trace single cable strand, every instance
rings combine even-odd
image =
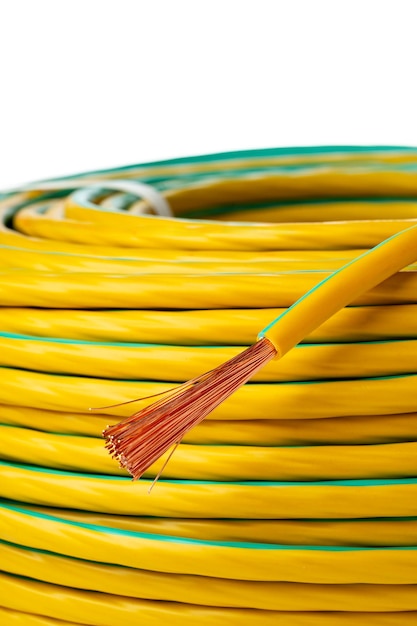
[[[354,259],[319,283],[260,333],[258,341],[240,354],[207,373],[175,389],[169,395],[116,425],[108,427],[103,433],[110,452],[135,479],[140,478],[149,467],[169,449],[180,441],[189,430],[198,424],[210,413],[255,374],[258,370],[275,357],[281,357],[306,336],[335,313],[353,300],[360,294],[370,289],[415,260],[417,253],[417,226],[413,226],[389,238],[374,248]]]

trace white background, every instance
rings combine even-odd
[[[144,161],[216,151],[275,146],[329,144],[417,145],[417,2],[413,0],[208,0],[0,0],[0,189],[37,179]]]

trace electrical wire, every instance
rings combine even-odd
[[[187,158],[73,176],[63,180],[35,183],[0,195],[0,477],[1,617],[15,626],[148,624],[282,624],[286,626],[405,625],[414,624],[417,612],[417,400],[417,252],[404,269],[368,290],[368,270],[354,276],[354,301],[314,330],[293,326],[298,345],[283,360],[270,363],[183,439],[151,496],[146,492],[167,458],[157,461],[137,484],[106,455],[100,434],[104,427],[145,406],[149,400],[89,413],[87,408],[125,402],[167,390],[239,354],[273,318],[285,319],[287,309],[309,289],[387,238],[415,225],[417,218],[417,151],[406,147],[269,149]],[[347,283],[341,280],[339,294],[347,298]]]

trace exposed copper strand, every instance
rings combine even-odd
[[[163,397],[115,425],[108,426],[103,433],[109,453],[136,479],[140,478],[159,458],[173,446],[175,446],[151,485],[151,489],[161,475],[172,455],[186,433],[200,422],[235,391],[249,380],[253,375],[276,355],[276,350],[270,341],[264,338],[220,366],[172,389],[162,393]]]

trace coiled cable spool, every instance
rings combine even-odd
[[[0,533],[3,569],[0,604],[6,618],[20,624],[90,624],[143,623],[230,624],[412,624],[417,616],[417,530],[416,379],[417,279],[413,265],[379,285],[325,323],[280,362],[270,364],[183,440],[151,496],[146,492],[163,461],[151,468],[143,480],[133,484],[106,454],[99,434],[105,425],[130,412],[129,405],[99,414],[88,413],[88,408],[158,393],[220,363],[251,343],[261,328],[321,279],[379,242],[416,222],[417,151],[403,148],[321,148],[255,151],[148,164],[43,183],[2,196],[0,250],[2,264],[0,362],[2,367],[0,444],[1,498]],[[131,193],[136,182],[156,190],[146,201]],[[160,196],[176,217],[151,215]],[[120,191],[120,179],[129,181],[128,191]]]

